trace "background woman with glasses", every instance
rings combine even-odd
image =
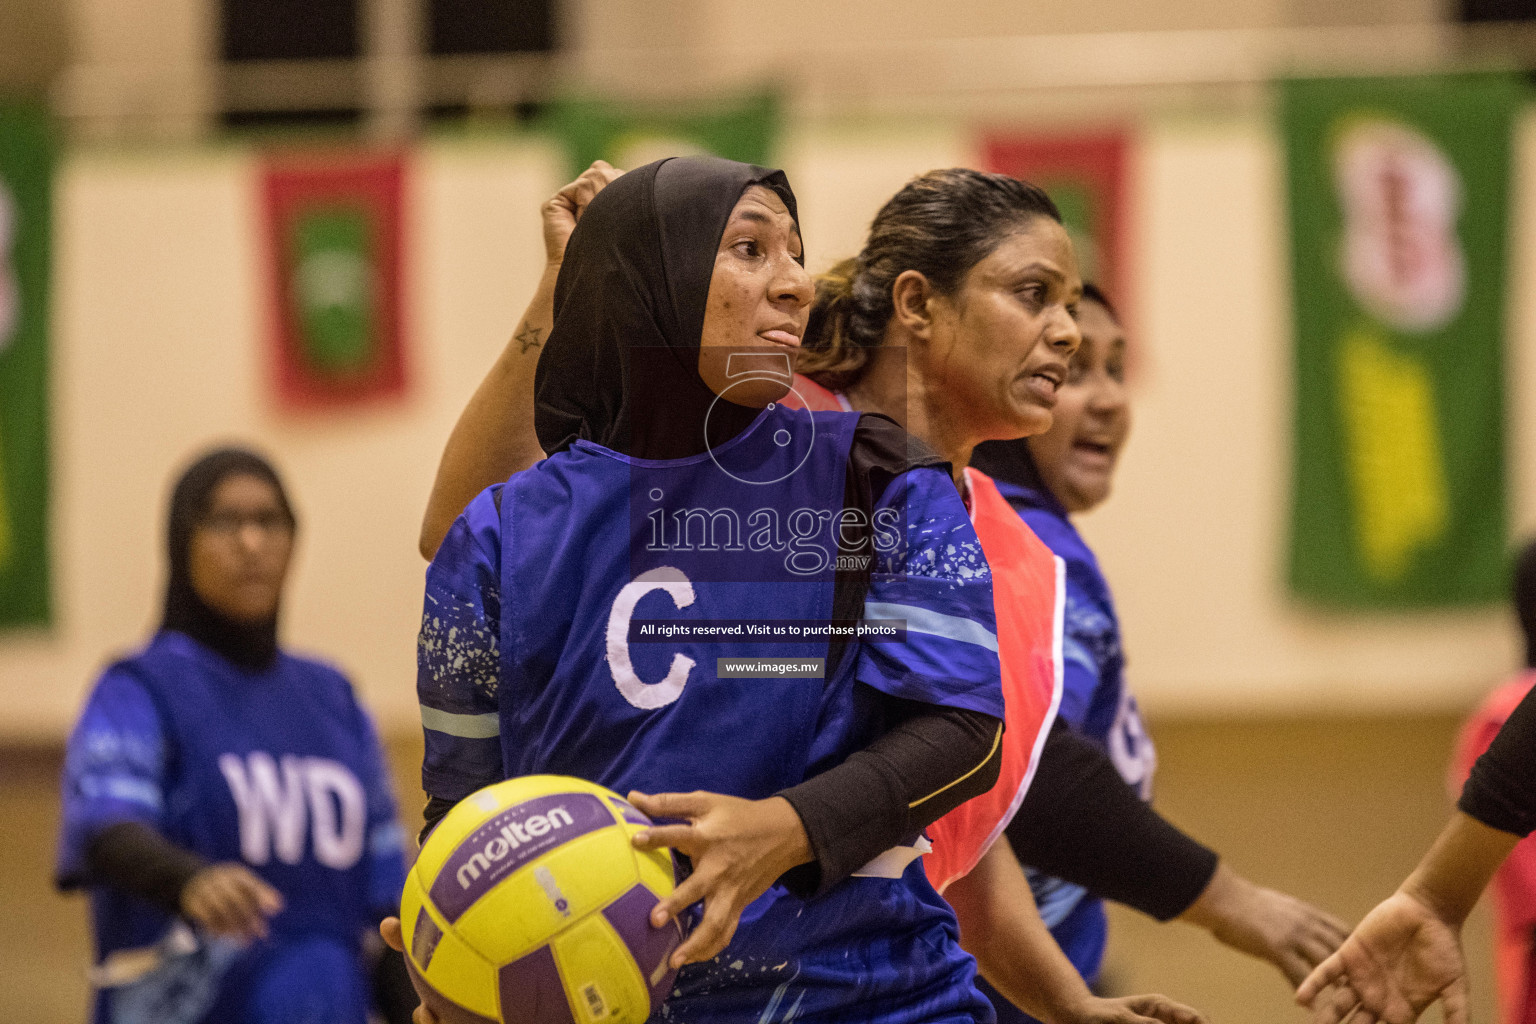
[[[63,783],[64,811],[57,878],[61,888],[88,887],[96,945],[94,1016],[98,1024],[315,1022],[364,1024],[369,1005],[362,937],[396,905],[405,874],[400,834],[379,741],[347,680],[332,667],[284,652],[277,642],[278,612],[295,540],[296,520],[275,470],[259,456],[237,448],[205,454],[182,475],[172,494],[168,522],[169,577],[161,626],[143,650],[108,667],[94,688],[69,741]]]

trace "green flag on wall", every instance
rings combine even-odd
[[[1287,149],[1294,318],[1294,463],[1289,572],[1293,593],[1320,604],[1362,608],[1465,605],[1501,599],[1507,591],[1504,457],[1503,352],[1512,125],[1524,88],[1513,76],[1479,76],[1291,81],[1283,86],[1283,120]]]
[[[48,540],[48,318],[52,152],[49,122],[40,110],[0,106],[0,626],[47,624],[50,611]]]
[[[586,98],[564,99],[550,103],[537,126],[563,140],[570,155],[572,177],[600,158],[627,170],[667,156],[707,153],[752,164],[769,165],[777,133],[779,105],[776,97],[768,93],[738,99],[691,106],[672,104],[664,106],[631,105]]]

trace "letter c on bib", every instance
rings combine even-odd
[[[657,683],[646,683],[638,677],[630,658],[628,640],[629,627],[635,609],[642,596],[656,590],[666,590],[679,610],[694,603],[695,595],[691,583],[683,572],[677,568],[663,566],[643,573],[622,588],[614,601],[608,622],[606,637],[606,655],[610,670],[619,691],[630,704],[637,708],[648,710],[664,707],[678,699],[696,662],[682,653],[675,653],[667,675]]]

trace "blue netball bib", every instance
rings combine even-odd
[[[428,574],[417,674],[427,751],[422,778],[429,793],[454,799],[500,778],[539,773],[573,774],[623,792],[710,791],[759,800],[803,781],[868,745],[884,728],[882,695],[1002,714],[990,574],[957,491],[941,468],[920,468],[898,475],[866,511],[845,509],[844,486],[858,415],[773,408],[728,444],[694,458],[652,463],[581,441],[474,500],[450,532]],[[805,903],[777,885],[748,908],[729,948],[716,961],[684,970],[663,1015],[683,1022],[845,1013],[857,1004],[869,1020],[927,1021],[991,1016],[972,983],[974,964],[958,946],[952,912],[927,882],[920,862],[907,856]],[[825,670],[841,532],[871,536],[868,595],[859,621],[899,623],[889,640],[857,639],[830,677]]]

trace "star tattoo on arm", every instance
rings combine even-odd
[[[530,349],[539,347],[542,343],[541,335],[543,331],[525,322],[522,326],[522,330],[514,335],[514,339],[520,343],[521,353],[526,354]]]

